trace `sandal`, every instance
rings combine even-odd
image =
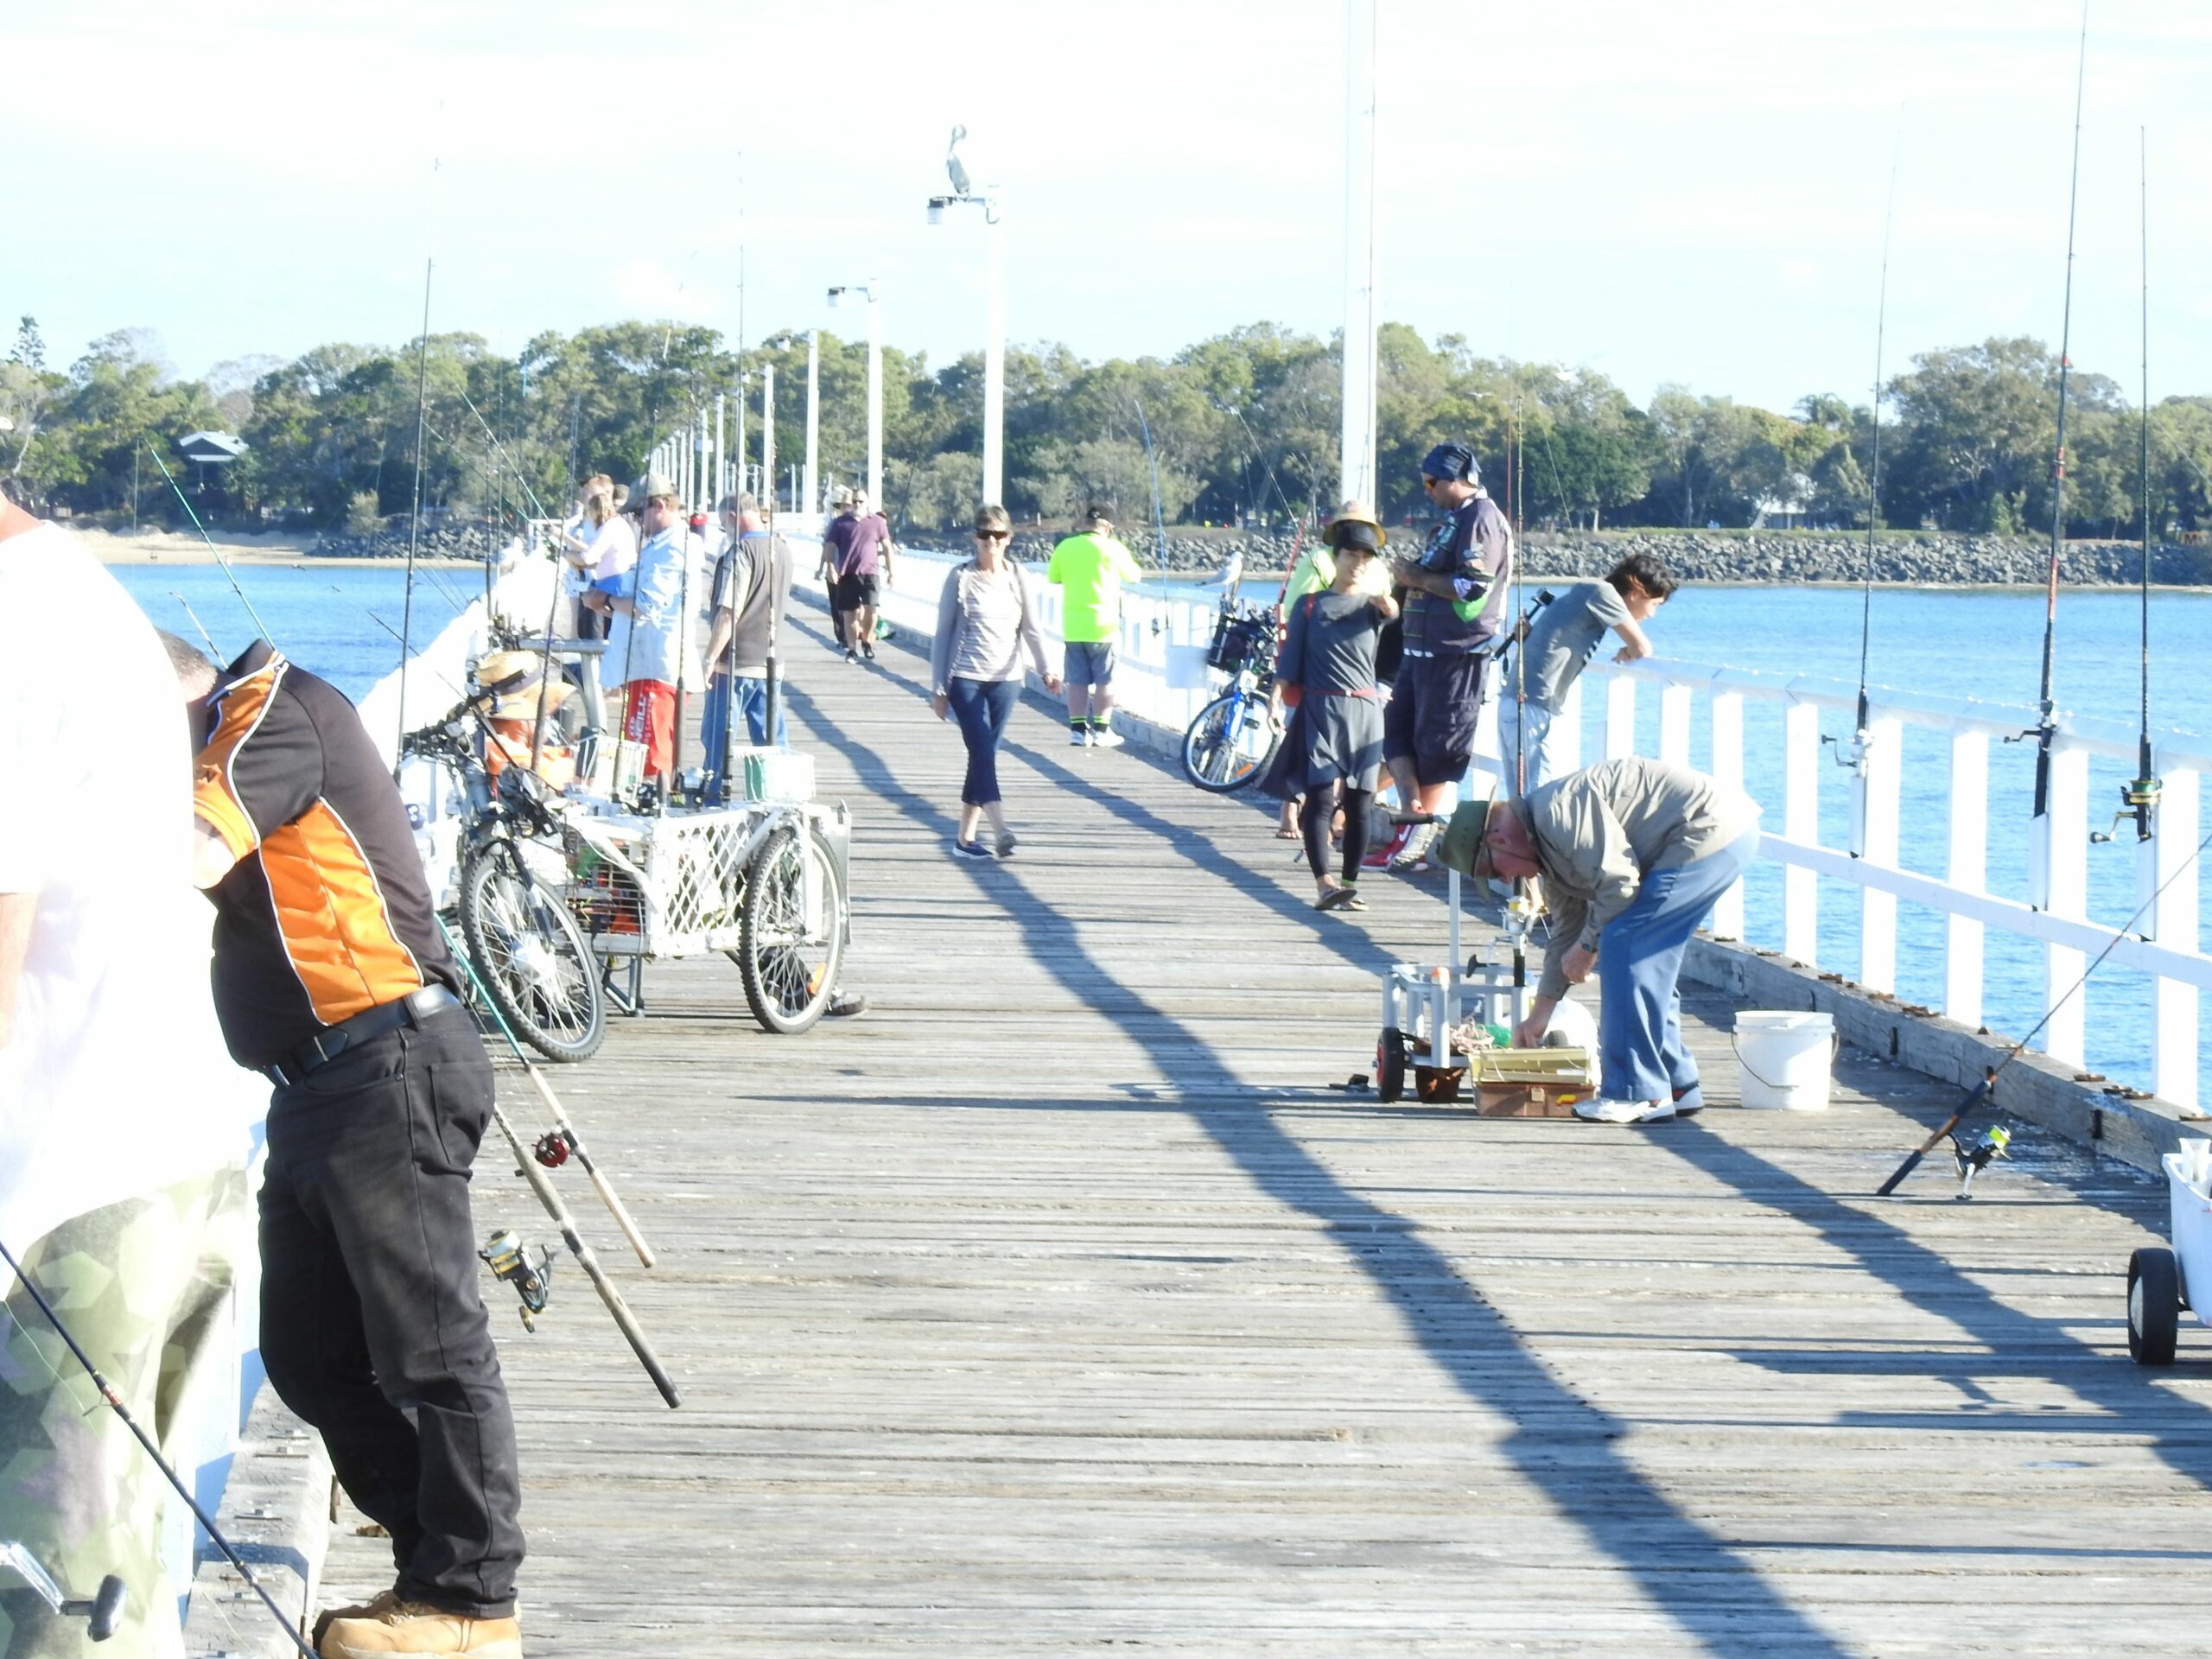
[[[1339,885],[1325,889],[1316,899],[1314,908],[1319,911],[1361,910],[1366,908],[1354,887]]]

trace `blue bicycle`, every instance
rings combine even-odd
[[[1274,718],[1270,696],[1277,648],[1277,632],[1273,606],[1231,602],[1219,615],[1207,656],[1208,665],[1229,676],[1229,688],[1202,709],[1186,730],[1182,748],[1182,766],[1192,783],[1208,792],[1228,793],[1247,785],[1263,771],[1281,736]]]

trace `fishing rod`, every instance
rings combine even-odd
[[[170,590],[171,597],[176,599],[207,645],[211,658],[220,660],[222,654],[213,638],[181,594],[175,590]]]
[[[227,579],[234,593],[251,620],[259,636],[273,644],[270,632],[240,586],[231,564],[214,541],[179,484],[151,443],[148,442],[145,447],[161,471]]]
[[[1877,335],[1870,414],[1872,425],[1866,550],[1862,576],[1861,637],[1853,732],[1847,746],[1834,737],[1822,740],[1837,745],[1836,762],[1853,772],[1852,855],[1864,855],[1865,783],[1871,737],[1869,687],[1872,597],[1878,554],[1878,538],[1880,512],[1881,404],[1883,397],[1887,289],[1902,136],[1901,127],[1895,143],[1886,200],[1878,296]]]
[[[1132,397],[1132,404],[1138,416],[1148,465],[1158,556],[1163,571],[1166,569],[1167,550],[1158,462],[1147,422],[1139,399]],[[1236,583],[1225,583],[1224,601],[1234,597]],[[1236,574],[1241,578],[1241,564]]]
[[[422,327],[418,346],[418,395],[409,545],[407,557],[397,689],[400,734],[403,740],[407,728],[406,681],[410,654],[412,601],[419,543],[427,417],[427,371],[429,314],[434,258],[426,255]],[[395,782],[399,763],[395,751]],[[434,181],[437,165],[434,160],[433,171]]]
[[[630,1308],[578,1231],[575,1222],[536,1154],[528,1148],[494,1098],[493,1116],[516,1158],[518,1168],[541,1202],[666,1404],[672,1409],[681,1405],[681,1395]],[[467,955],[452,938],[442,917],[438,917],[437,927],[483,1005],[491,1008],[503,1035],[519,1057],[520,1049]],[[609,1186],[601,1186],[601,1193],[643,1259],[651,1255]],[[572,1130],[563,1129],[561,1142],[591,1169]],[[535,1077],[535,1069],[524,1056],[524,1068]],[[553,1097],[538,1079],[549,1102]],[[594,1171],[594,1185],[602,1179]]]
[[[2154,774],[2150,721],[2150,594],[2152,577],[2152,488],[2150,471],[2150,397],[2148,372],[2149,322],[2147,234],[2147,129],[2139,129],[2139,178],[2141,277],[2141,400],[2139,436],[2139,474],[2140,481],[2141,543],[2139,707],[2139,763],[2137,778],[2120,787],[2121,805],[2108,831],[2092,833],[2092,842],[2110,842],[2120,823],[2133,816],[2139,845],[2154,838],[2155,817],[2162,795],[2162,779]]]
[[[130,1411],[120,1393],[102,1372],[4,1242],[0,1242],[0,1257],[30,1297],[46,1322],[54,1329],[89,1376],[103,1403],[112,1410],[189,1510],[195,1521],[252,1590],[304,1659],[318,1659],[290,1617],[285,1613],[200,1503]],[[92,1613],[116,1595],[105,1582]]]
[[[2038,724],[2025,735],[2035,739],[2037,749],[2031,836],[2031,874],[2036,890],[2032,896],[2038,909],[2050,902],[2048,858],[2044,849],[2049,818],[2053,757],[2056,732],[2054,677],[2056,616],[2064,536],[2068,385],[2070,368],[2070,316],[2078,204],[2078,184],[2089,0],[2084,0],[2077,60],[2077,79],[2071,167],[2057,398],[2051,539],[2046,583],[2046,616],[2041,657]]]
[[[1878,1197],[1888,1197],[1917,1166],[1925,1155],[1954,1131],[1961,1121],[1975,1108],[1992,1098],[1998,1078],[2069,1002],[2084,988],[2091,977],[2120,944],[2133,936],[2133,928],[2174,883],[2195,871],[2197,861],[2212,845],[2212,835],[2209,835],[2139,906],[2066,990],[2055,999],[2027,1033],[2012,1044],[1993,1066],[1986,1067],[1982,1079],[1967,1092],[1943,1123],[1909,1155],[1876,1192]]]

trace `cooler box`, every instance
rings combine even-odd
[[[743,800],[764,803],[804,803],[814,799],[815,785],[814,761],[811,754],[775,747],[739,748],[734,754],[731,775]]]

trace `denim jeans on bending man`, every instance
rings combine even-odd
[[[1706,858],[1644,874],[1636,899],[1607,925],[1600,936],[1597,969],[1601,982],[1600,1027],[1601,1087],[1609,1100],[1663,1101],[1700,1086],[1696,1065],[1681,1037],[1678,981],[1688,943],[1721,894],[1744,874],[1757,854],[1761,835],[1754,829]]]
[[[718,675],[709,679],[702,716],[702,741],[704,766],[712,775],[706,791],[709,804],[721,804],[726,797],[722,775],[731,720],[731,677]],[[767,683],[765,677],[741,676],[734,677],[736,705],[743,715],[751,745],[757,747],[769,745],[767,718]],[[772,743],[779,747],[788,747],[788,725],[784,709],[779,701]]]

